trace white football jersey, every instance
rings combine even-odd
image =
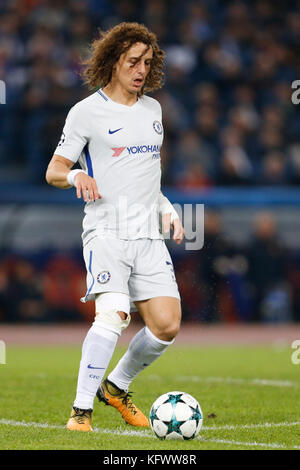
[[[100,89],[71,108],[66,120],[61,139],[54,153],[75,162],[79,161],[81,168],[96,180],[98,190],[102,198],[94,202],[89,200],[85,206],[85,216],[83,222],[83,240],[85,244],[95,233],[123,239],[149,238],[154,239],[163,238],[159,228],[158,203],[161,180],[161,170],[160,151],[163,139],[162,115],[160,104],[153,98],[146,96],[139,97],[137,102],[131,107],[114,102]]]

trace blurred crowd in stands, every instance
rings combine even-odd
[[[247,244],[239,247],[223,235],[221,217],[216,211],[207,210],[205,218],[205,249],[173,255],[176,276],[182,298],[183,320],[209,323],[220,322],[255,322],[278,323],[294,321],[300,321],[300,253],[294,253],[285,246],[278,235],[276,221],[270,212],[258,212],[255,218],[253,231]],[[86,291],[86,273],[81,256],[81,251],[71,253],[45,252],[36,253],[31,257],[24,257],[16,255],[0,254],[0,322],[47,322],[58,321],[62,322],[87,320],[92,321],[94,314],[94,302],[89,302],[85,304],[79,301]]]
[[[7,89],[7,104],[0,107],[0,182],[8,176],[38,185],[45,185],[45,170],[60,137],[66,115],[72,105],[89,94],[80,78],[80,60],[88,56],[88,44],[97,36],[99,28],[105,30],[122,21],[142,21],[158,35],[160,44],[167,53],[165,86],[154,95],[162,104],[165,135],[162,155],[163,171],[163,184],[181,190],[189,190],[222,186],[259,186],[298,185],[300,181],[300,107],[291,102],[292,82],[300,79],[300,1],[237,0],[114,0],[0,0],[0,80],[5,81]],[[181,293],[184,318],[193,321],[279,321],[300,320],[300,256],[285,247],[278,236],[275,219],[268,213],[257,215],[252,236],[247,246],[235,246],[223,234],[221,220],[217,212],[207,211],[206,216],[205,250],[174,256],[175,271]],[[75,253],[35,253],[32,257],[0,252],[0,321],[67,321],[93,318],[93,304],[82,304],[79,299],[85,293],[85,271],[80,250]]]
[[[154,95],[162,103],[165,134],[163,183],[182,189],[208,188],[217,185],[297,185],[300,181],[300,109],[291,102],[292,82],[300,78],[300,1],[292,0],[273,2],[269,0],[187,0],[183,2],[170,0],[0,0],[0,78],[7,84],[7,105],[0,107],[0,167],[21,168],[27,180],[37,184],[45,184],[44,172],[60,137],[65,117],[70,107],[89,93],[83,86],[79,75],[81,58],[86,57],[90,41],[97,36],[99,28],[106,29],[122,21],[137,21],[145,23],[157,34],[161,45],[167,52],[165,87]]]

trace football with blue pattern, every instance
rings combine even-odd
[[[178,391],[173,391],[161,395],[153,404],[150,411],[150,422],[151,428],[156,436],[160,439],[167,439],[188,440],[193,439],[199,434],[203,421],[202,411],[200,405],[196,399],[187,393]]]

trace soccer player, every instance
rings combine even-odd
[[[172,225],[174,241],[179,244],[183,240],[184,232],[180,219],[172,205],[160,190],[161,172],[160,153],[163,137],[161,106],[156,100],[143,94],[162,87],[164,53],[158,46],[156,36],[143,25],[136,23],[122,23],[102,34],[92,44],[92,53],[84,73],[86,81],[95,92],[73,106],[67,117],[62,136],[47,169],[46,179],[49,184],[63,189],[75,186],[77,196],[85,201],[85,216],[83,222],[83,251],[87,272],[87,292],[82,301],[95,300],[95,319],[83,343],[76,395],[67,428],[71,430],[92,431],[91,420],[95,395],[101,401],[118,409],[127,423],[136,426],[149,426],[148,418],[132,403],[129,387],[134,378],[160,356],[174,340],[180,326],[181,316],[180,298],[171,260],[160,226],[158,217],[162,216],[162,227],[167,233]],[[128,350],[107,378],[103,379],[119,337],[130,321],[130,313],[135,306],[146,325],[131,340]],[[82,169],[71,169],[78,160]]]

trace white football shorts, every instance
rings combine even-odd
[[[172,261],[164,240],[160,239],[149,239],[125,240],[95,236],[82,248],[87,271],[87,293],[80,301],[95,300],[95,294],[106,292],[119,292],[129,295],[132,309],[134,301],[144,300],[160,296],[168,296],[180,299]]]

